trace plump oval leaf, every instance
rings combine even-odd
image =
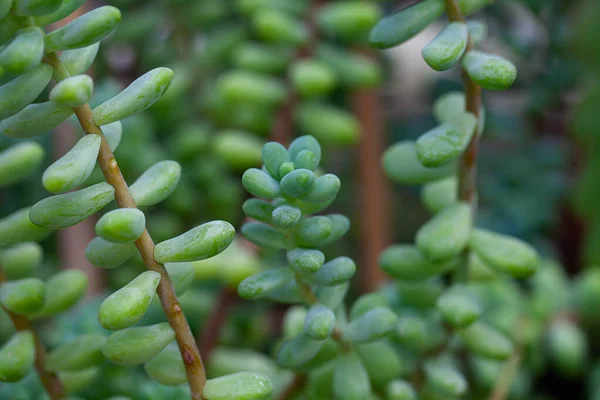
[[[352,320],[348,326],[344,328],[343,333],[344,340],[356,343],[370,342],[381,338],[387,335],[395,329],[398,318],[388,307],[375,307],[362,315],[356,319]]]
[[[469,51],[463,59],[462,64],[471,79],[477,84],[486,89],[498,91],[504,90],[510,87],[516,79],[517,73],[516,67],[508,60],[502,57],[478,51]]]
[[[454,327],[465,327],[476,321],[482,313],[481,307],[472,294],[464,287],[457,286],[451,288],[439,297],[437,301],[437,308],[441,313],[445,321]]]
[[[88,103],[92,96],[94,86],[92,78],[87,75],[75,75],[61,81],[52,89],[49,96],[50,100],[64,107],[78,107]]]
[[[51,351],[46,358],[46,368],[51,371],[76,371],[89,368],[100,364],[104,361],[104,357],[102,353],[102,348],[106,341],[106,336],[101,333],[90,333],[79,336],[70,341]]]
[[[217,255],[227,248],[233,240],[235,235],[235,231],[232,225],[225,221],[213,221],[201,225],[179,236],[160,243],[156,245],[154,253],[155,260],[160,263],[167,262],[195,261],[205,259]]]
[[[348,281],[353,277],[356,270],[356,265],[353,260],[347,257],[339,257],[325,263],[316,273],[312,274],[310,278],[312,283],[319,286],[331,286],[340,284]]]
[[[122,288],[118,290],[104,300],[101,305],[98,312],[98,319],[102,327],[109,330],[119,330],[124,329],[136,323],[144,316],[152,301],[161,278],[159,272],[149,271],[145,271]]]
[[[53,68],[47,64],[40,64],[24,74],[17,77],[4,85],[0,86],[0,120],[5,119],[15,114],[33,102],[45,89],[52,78],[53,72]]]
[[[443,124],[423,134],[416,142],[416,150],[418,159],[424,166],[429,168],[442,166],[458,159],[470,143],[472,137],[475,133],[475,128],[478,120],[470,113],[463,113],[453,119],[449,122]]]
[[[148,326],[129,328],[114,333],[109,336],[102,350],[105,357],[115,364],[123,366],[133,366],[142,364],[150,360],[158,354],[171,342],[175,339],[175,333],[167,322]]]
[[[77,18],[66,25],[51,32],[44,37],[45,52],[54,52],[62,50],[70,50],[89,46],[102,40],[110,34],[115,29],[121,18],[121,12],[116,7],[108,6],[101,6]]]
[[[2,270],[7,280],[13,280],[25,278],[33,275],[35,268],[39,266],[43,257],[43,251],[40,245],[35,242],[23,242],[4,249],[0,250],[0,265],[2,265]]]
[[[427,279],[447,272],[453,269],[456,265],[453,261],[433,262],[424,257],[420,251],[413,245],[401,244],[389,246],[381,253],[379,259],[379,264],[382,269],[393,278],[407,281]]]
[[[87,275],[78,270],[70,269],[55,274],[46,281],[46,293],[44,305],[40,310],[33,314],[34,317],[49,317],[58,314],[67,310],[77,303],[84,296],[87,289],[88,281]]]
[[[95,227],[96,234],[106,240],[114,243],[131,242],[137,240],[142,234],[145,229],[145,223],[146,221],[144,213],[138,209],[132,208],[122,208],[108,212],[103,215],[98,221]]]
[[[310,102],[301,104],[297,108],[295,114],[295,119],[298,126],[301,130],[313,136],[322,142],[342,146],[355,144],[359,137],[360,133],[360,127],[358,121],[354,115],[343,109],[327,104]]]
[[[304,97],[324,96],[331,92],[334,88],[336,84],[336,78],[335,74],[329,66],[323,62],[318,60],[299,60],[292,65],[290,75],[292,84],[297,93]]]
[[[29,214],[31,221],[35,224],[46,228],[55,229],[65,228],[77,224],[101,209],[114,199],[114,188],[106,182],[103,182],[78,191],[52,196],[42,200],[33,206]]]
[[[61,6],[62,0],[14,0],[14,11],[16,15],[21,16],[38,16],[48,14],[54,12]]]
[[[244,237],[253,243],[261,247],[276,249],[285,249],[287,241],[285,235],[276,229],[264,223],[250,222],[243,225],[241,232]]]
[[[282,343],[277,355],[277,361],[282,367],[289,368],[295,368],[299,367],[313,359],[319,352],[326,341],[320,340],[315,340],[303,333]]]
[[[156,381],[164,385],[171,386],[176,386],[187,382],[186,370],[178,347],[176,343],[172,342],[157,355],[149,361],[144,364],[144,369],[149,376]]]
[[[62,107],[50,101],[46,102],[30,104],[22,110],[8,118],[0,121],[0,133],[6,136],[14,138],[27,138],[41,135],[55,128],[73,113],[73,109]]]
[[[60,60],[71,75],[78,75],[86,72],[92,64],[98,52],[99,47],[99,43],[96,43],[89,46],[77,49],[63,51],[60,57]]]
[[[272,220],[274,225],[280,228],[288,228],[294,225],[301,218],[302,214],[301,210],[295,207],[284,205],[280,206],[273,210],[272,216]]]
[[[267,199],[272,199],[281,196],[281,190],[279,182],[264,171],[254,168],[250,168],[242,175],[242,183],[245,189],[254,196]]]
[[[28,176],[38,168],[44,157],[44,150],[42,146],[35,142],[23,142],[14,145],[0,152],[0,187],[11,185]]]
[[[35,359],[35,341],[33,333],[29,331],[22,331],[14,334],[0,349],[0,382],[16,382],[24,378],[32,369]]]
[[[96,159],[99,152],[102,139],[99,135],[89,134],[81,138],[72,149],[63,156],[48,167],[42,177],[42,183],[47,190],[52,193],[62,193],[76,188],[84,183],[90,176],[96,164]]]
[[[456,22],[452,22],[445,27],[429,44],[423,48],[422,53],[423,58],[432,69],[439,71],[443,71],[448,69],[455,65],[461,58],[464,54],[467,47],[468,37],[468,29],[466,23]]]
[[[283,145],[277,142],[268,142],[263,146],[262,153],[262,161],[267,170],[271,176],[277,179],[281,178],[279,171],[282,164],[290,161],[290,157],[288,152]]]
[[[585,334],[579,326],[565,319],[556,321],[552,323],[548,333],[548,348],[550,356],[555,366],[564,376],[571,377],[581,374],[585,369],[587,362],[589,351],[589,347]]]
[[[51,24],[60,20],[70,15],[81,6],[85,3],[85,0],[62,0],[59,4],[58,8],[50,13],[43,13],[43,15],[37,16],[35,19],[36,24],[42,26]]]
[[[222,160],[231,168],[235,170],[243,170],[260,164],[261,156],[261,150],[264,142],[253,134],[239,130],[228,129],[217,133],[213,139],[212,148],[217,156]]]
[[[509,358],[513,350],[512,342],[504,335],[488,325],[481,322],[475,322],[459,332],[460,339],[470,351],[483,357],[503,360]]]
[[[21,74],[33,69],[41,63],[44,51],[44,34],[41,28],[35,26],[31,26],[19,30],[7,44],[0,49],[0,67],[6,71],[17,74]]]
[[[273,392],[271,380],[267,376],[251,372],[239,372],[233,374],[222,376],[217,378],[209,379],[203,391],[203,397],[209,400],[260,400],[268,397]]]
[[[365,35],[375,24],[379,20],[381,11],[379,6],[373,3],[358,1],[348,1],[341,3],[336,2],[327,4],[319,8],[317,16],[317,26],[322,30],[332,37],[346,39],[358,39]]]
[[[49,235],[52,231],[34,224],[29,218],[30,208],[26,207],[19,210],[1,219],[0,220],[0,248],[6,247],[15,244],[26,241],[38,241],[43,239]]]
[[[335,174],[326,174],[317,178],[307,191],[303,195],[298,198],[305,202],[313,204],[320,204],[318,203],[329,204],[336,198],[341,186],[341,181]]]
[[[408,382],[400,379],[397,379],[392,381],[387,385],[386,390],[386,400],[417,400],[417,395],[412,385]]]
[[[145,171],[129,188],[132,196],[135,202],[138,206],[148,206],[156,204],[167,198],[176,188],[181,176],[181,168],[180,164],[174,161],[160,161]]]
[[[382,160],[382,165],[386,175],[395,182],[409,184],[420,184],[451,176],[456,174],[457,168],[456,163],[452,163],[435,168],[429,168],[422,165],[417,156],[415,141],[401,141],[391,146],[384,152]]]
[[[461,396],[467,391],[468,385],[467,380],[457,367],[447,360],[441,359],[434,359],[426,362],[425,365],[425,376],[428,384],[437,391],[449,396]]]
[[[302,21],[297,18],[282,11],[267,7],[259,9],[253,16],[253,26],[260,38],[269,42],[292,45],[299,45],[307,41],[309,37],[309,33],[307,28]]]
[[[238,292],[241,298],[254,299],[260,298],[282,286],[289,281],[294,278],[294,271],[288,267],[284,267],[265,270],[250,276],[241,282],[238,287]]]
[[[43,307],[46,293],[44,282],[36,278],[27,278],[19,280],[7,282],[0,285],[0,303],[8,310],[18,314],[30,314],[39,310]]]
[[[348,400],[362,400],[370,398],[371,394],[371,384],[366,370],[357,354],[353,352],[348,352],[336,358],[335,362],[333,380],[333,391],[336,398]]]
[[[323,265],[325,258],[324,254],[320,250],[300,249],[295,249],[287,252],[287,258],[288,262],[292,268],[299,272],[306,272],[310,273],[317,272]]]
[[[88,244],[85,250],[85,255],[88,261],[90,261],[95,266],[108,269],[117,267],[123,264],[132,257],[136,250],[135,244],[131,242],[121,243],[115,243],[109,242],[99,237],[96,237]]]
[[[232,104],[245,104],[254,103],[269,106],[280,104],[285,100],[287,91],[284,83],[277,78],[271,76],[240,70],[224,73],[217,82],[217,89],[225,101]]]
[[[308,192],[314,183],[316,178],[313,172],[307,169],[296,169],[283,177],[280,182],[280,188],[287,196],[294,197],[299,197]]]
[[[329,337],[335,327],[336,318],[334,312],[330,309],[320,304],[316,304],[310,308],[307,314],[304,325],[304,331],[306,335],[315,340],[323,340]]]
[[[173,79],[174,75],[173,70],[163,67],[151,70],[137,79],[116,96],[94,108],[93,113],[94,122],[99,125],[105,125],[123,119],[136,113],[147,109],[160,99],[169,87]]]
[[[421,200],[428,210],[432,213],[436,213],[442,210],[446,207],[454,204],[457,202],[458,194],[458,181],[456,177],[450,177],[431,182],[425,185],[424,186],[421,193]]]

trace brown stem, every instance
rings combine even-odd
[[[222,328],[227,320],[228,315],[231,309],[237,300],[237,294],[234,289],[226,286],[221,288],[215,305],[211,311],[211,313],[207,323],[203,330],[202,340],[200,346],[200,351],[203,357],[208,360],[212,351],[218,342]]]
[[[46,350],[37,333],[35,332],[31,323],[25,316],[11,312],[3,306],[2,307],[8,315],[17,331],[28,331],[32,333],[35,341],[35,368],[40,380],[46,391],[52,400],[58,400],[65,397],[65,392],[61,382],[55,373],[46,370],[45,366]],[[0,270],[0,284],[6,280],[6,279],[1,269]]]
[[[306,376],[298,373],[294,377],[292,381],[284,391],[279,395],[279,400],[288,400],[292,398],[298,391],[302,389],[305,384],[306,380]]]
[[[385,148],[383,119],[379,102],[379,87],[357,89],[352,94],[352,108],[360,123],[361,134],[358,149],[358,157],[359,161],[357,170],[358,180],[357,196],[359,200],[360,240],[361,270],[361,291],[366,292],[373,292],[385,280],[385,276],[378,263],[379,255],[390,242],[390,225],[389,190],[387,181],[380,166],[380,158]],[[362,49],[361,53],[374,60],[373,52]]]
[[[202,393],[206,382],[206,376],[202,360],[193,335],[181,308],[168,274],[164,266],[154,260],[154,243],[146,229],[135,244],[146,266],[150,270],[160,273],[161,277],[157,290],[161,303],[170,325],[175,332],[177,342],[185,365],[188,381],[190,386],[192,399],[197,400],[203,399]],[[88,104],[73,109],[85,133],[99,135],[102,139],[98,160],[101,169],[107,182],[114,187],[116,202],[120,208],[137,208],[115,158],[101,129],[93,120],[92,110]],[[55,54],[48,54],[43,60],[54,67],[56,76],[60,81],[70,74]]]
[[[480,133],[476,125],[475,131],[466,150],[459,159],[458,174],[458,200],[471,204],[472,218],[473,223],[475,223],[477,212],[477,161]],[[477,120],[480,116],[481,88],[471,80],[467,72],[463,70],[462,75],[465,88],[466,110],[474,115]],[[447,13],[450,20],[456,22],[465,22],[465,19],[459,6],[457,0],[445,0]],[[467,281],[469,276],[468,264],[469,260],[469,249],[466,249],[463,255],[463,262],[461,266],[457,271],[456,278],[457,281]],[[468,53],[473,47],[473,41],[469,35],[465,53]]]
[[[516,375],[518,371],[521,360],[521,353],[520,349],[516,348],[511,357],[506,363],[502,370],[499,378],[488,400],[502,400],[506,399],[511,387],[513,380]]]

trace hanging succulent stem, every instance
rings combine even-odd
[[[7,314],[11,320],[15,328],[19,332],[24,331],[28,331],[32,333],[35,341],[35,368],[40,380],[46,391],[52,400],[57,400],[61,399],[65,396],[65,392],[61,382],[55,373],[46,370],[45,365],[46,351],[45,347],[35,332],[29,319],[22,315],[14,313],[2,306],[3,309]],[[0,265],[0,284],[6,280]]]
[[[191,330],[182,310],[167,272],[163,265],[154,260],[154,242],[146,229],[135,244],[146,266],[150,270],[160,273],[161,277],[157,290],[161,303],[170,325],[175,332],[178,345],[186,368],[186,372],[193,400],[202,399],[202,394],[206,381],[206,376],[201,357]],[[101,137],[102,141],[98,157],[98,162],[107,182],[114,187],[116,202],[120,208],[137,208],[115,158],[101,129],[93,120],[92,111],[88,103],[79,107],[73,108],[83,130],[87,134],[96,134]],[[54,52],[45,56],[44,61],[54,67],[55,80],[60,81],[70,77],[69,72],[58,58]]]
[[[473,224],[475,222],[477,213],[477,159],[479,144],[480,132],[477,131],[472,137],[467,148],[460,158],[458,168],[458,198],[459,200],[470,204],[471,208]],[[465,70],[462,74],[464,85],[466,107],[466,111],[474,115],[476,119],[480,119],[481,87],[473,82]],[[457,0],[446,0],[446,8],[449,19],[453,22],[465,22],[465,19],[459,6]],[[463,267],[458,269],[456,277],[458,281],[464,281],[468,280],[469,273],[468,268],[468,247],[464,255]],[[469,35],[465,54],[473,49],[473,42],[471,36]]]
[[[227,318],[237,299],[238,299],[237,292],[233,289],[227,286],[223,286],[218,293],[217,298],[207,322],[201,333],[200,351],[203,357],[207,360],[209,359],[213,349],[218,343],[221,331],[227,320]]]

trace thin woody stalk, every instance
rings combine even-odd
[[[193,335],[181,308],[172,284],[164,266],[154,260],[154,243],[147,230],[144,230],[143,234],[135,243],[138,250],[146,266],[150,270],[160,273],[161,277],[157,290],[161,303],[170,325],[175,332],[178,345],[184,362],[193,400],[203,400],[202,394],[206,381],[206,376],[202,360]],[[98,158],[98,162],[107,182],[114,187],[116,201],[120,208],[137,208],[115,158],[101,129],[93,120],[92,111],[88,103],[79,107],[74,108],[74,112],[86,134],[98,134],[102,139]],[[56,54],[52,53],[45,56],[44,61],[54,67],[55,78],[58,82],[71,76]]]
[[[8,315],[17,331],[28,331],[32,333],[35,341],[35,368],[40,380],[46,391],[52,400],[58,400],[64,398],[65,392],[61,382],[55,373],[46,370],[45,366],[46,350],[38,335],[34,330],[32,325],[28,318],[22,315],[16,314],[3,307],[2,307]],[[4,282],[6,279],[0,266],[0,283]]]
[[[469,203],[471,207],[472,217],[473,223],[476,219],[477,213],[477,160],[480,136],[477,127],[466,150],[459,159],[458,174],[458,200]],[[462,75],[464,86],[466,106],[466,110],[474,115],[477,121],[480,117],[481,91],[481,87],[473,82],[466,71],[462,70]],[[449,19],[453,22],[465,22],[464,16],[456,0],[446,0],[446,9]],[[467,281],[469,274],[468,267],[469,251],[467,248],[463,255],[464,261],[462,267],[458,269],[456,276],[458,281]],[[473,46],[473,42],[471,36],[469,35],[465,54],[472,50]]]

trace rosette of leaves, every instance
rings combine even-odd
[[[397,316],[384,305],[370,304],[348,313],[343,303],[356,267],[351,259],[342,257],[326,260],[321,248],[342,238],[350,228],[349,218],[338,214],[314,215],[328,207],[335,199],[340,188],[340,180],[334,175],[321,172],[318,167],[322,155],[319,143],[314,137],[306,135],[295,139],[287,149],[277,142],[269,142],[263,148],[263,169],[249,169],[243,174],[242,182],[247,191],[258,198],[248,199],[243,206],[244,212],[255,221],[245,223],[241,231],[245,238],[264,249],[285,250],[287,265],[264,270],[245,279],[238,287],[239,296],[249,299],[266,299],[296,305],[287,312],[282,341],[277,346],[275,358],[280,366],[293,370],[298,374],[308,374],[308,379],[325,379],[319,386],[327,398],[359,399],[369,397],[373,389],[361,349],[384,342],[397,323]]]
[[[145,214],[136,207],[150,206],[167,198],[177,186],[181,171],[179,163],[164,160],[148,168],[129,188],[112,153],[118,144],[121,120],[144,110],[156,103],[169,87],[173,78],[173,71],[162,67],[156,68],[137,79],[121,92],[92,109],[89,104],[93,91],[93,79],[85,73],[94,60],[100,42],[115,30],[121,18],[120,10],[111,6],[99,7],[74,19],[62,27],[47,33],[43,27],[70,15],[82,2],[17,0],[2,16],[0,24],[5,35],[1,38],[0,67],[6,73],[14,74],[15,78],[0,88],[0,100],[3,104],[0,133],[11,138],[25,138],[44,134],[75,113],[85,134],[70,151],[47,168],[42,179],[43,186],[53,194],[4,222],[6,233],[45,232],[72,226],[95,214],[116,199],[118,208],[103,215],[96,225],[97,236],[87,247],[86,256],[95,265],[106,268],[116,268],[138,251],[148,269],[104,301],[99,310],[99,321],[104,328],[117,331],[103,341],[98,338],[89,339],[110,360],[120,365],[131,366],[146,363],[168,351],[167,346],[176,339],[175,353],[165,355],[173,362],[159,371],[147,369],[153,379],[167,381],[166,375],[178,372],[178,384],[187,381],[193,399],[258,398],[268,395],[271,389],[269,378],[247,372],[207,381],[198,349],[175,293],[189,277],[190,268],[166,268],[164,263],[179,263],[208,258],[224,250],[233,240],[234,228],[225,221],[208,222],[155,246],[146,229]],[[156,291],[160,297],[168,322],[147,326],[132,327],[146,312]],[[53,303],[78,286],[59,276],[56,283],[59,293],[48,297],[52,307],[43,302],[36,314],[51,315],[58,306]],[[25,332],[16,336],[5,351],[10,357],[12,346],[27,347],[32,351],[23,353],[23,360],[29,363],[33,353],[33,335]],[[90,176],[97,160],[106,181],[80,189]],[[45,101],[34,103],[53,78],[56,82]],[[12,290],[9,282],[3,302],[23,294],[23,290]],[[57,357],[59,362],[72,361],[72,351],[63,350],[68,357]],[[24,310],[18,300],[18,311],[30,311],[28,301]],[[9,241],[20,241],[17,235],[7,235]],[[76,348],[88,349],[86,344],[70,344]],[[49,394],[57,398],[62,395],[49,388]]]

